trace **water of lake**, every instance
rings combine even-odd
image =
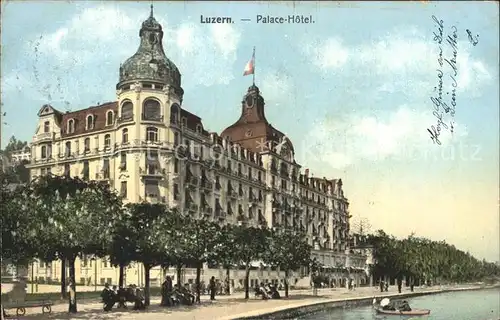
[[[431,314],[427,316],[416,317],[392,316],[376,315],[372,307],[370,306],[347,309],[335,309],[325,310],[315,314],[309,315],[299,318],[299,320],[365,320],[400,319],[456,320],[496,320],[500,319],[500,289],[493,289],[472,291],[454,292],[409,298],[407,300],[413,309],[431,309]]]

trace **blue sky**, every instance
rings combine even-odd
[[[244,67],[256,46],[256,81],[266,101],[266,114],[271,123],[289,136],[295,147],[297,160],[316,175],[343,179],[354,220],[363,217],[369,219],[373,229],[382,228],[400,237],[413,232],[439,240],[444,239],[481,257],[498,261],[499,92],[498,5],[492,2],[414,3],[331,3],[323,2],[274,4],[207,2],[155,2],[155,16],[165,29],[164,42],[165,52],[180,69],[185,93],[183,107],[203,118],[205,128],[219,133],[238,118],[242,96],[251,83],[251,77],[242,77]],[[149,16],[149,2],[2,2],[2,108],[7,114],[2,131],[3,144],[11,135],[30,140],[36,126],[36,114],[41,105],[50,103],[59,110],[75,110],[115,99],[115,86],[118,80],[119,64],[134,53],[138,46],[140,23]],[[432,33],[438,29],[431,15],[443,20],[445,37],[456,25],[458,40],[457,50],[458,82],[454,134],[444,130],[440,137],[441,147],[432,143],[426,128],[437,123],[430,98],[437,83],[437,46]],[[279,16],[294,14],[312,15],[316,23],[305,25],[267,25],[254,23],[256,14]],[[230,25],[203,25],[198,22],[201,14],[205,16],[230,16],[237,22]],[[444,66],[444,90],[449,93],[451,69]],[[476,46],[469,41],[466,29],[480,37]],[[451,47],[443,42],[444,57],[451,58]],[[252,22],[239,22],[243,18],[251,18]],[[449,94],[443,98],[450,103]]]

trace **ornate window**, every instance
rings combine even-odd
[[[202,129],[201,130],[201,125],[198,124],[196,127],[196,131],[199,135],[201,133]]]
[[[149,141],[154,141],[154,142],[158,141],[158,128],[154,127],[147,127],[146,132],[146,140]]]
[[[179,120],[179,118],[180,108],[178,104],[173,104],[171,107],[171,115],[170,122],[173,124],[177,124]]]
[[[106,114],[106,125],[109,126],[113,125],[114,121],[114,112],[111,110],[109,110]]]
[[[143,108],[143,112],[142,119],[145,120],[161,121],[161,108],[160,103],[156,100],[151,99],[147,99],[144,103]]]
[[[180,141],[179,134],[180,133],[176,132],[174,134],[174,146],[178,146]]]
[[[50,131],[50,123],[51,122],[47,121],[45,122],[44,123],[44,131],[42,132],[47,133]]]
[[[90,138],[85,138],[84,143],[84,152],[90,152]]]
[[[69,119],[67,123],[67,133],[74,133],[75,129],[75,120],[73,119]]]
[[[69,141],[65,143],[65,156],[67,157],[71,155],[71,141],[70,143]]]
[[[111,146],[111,141],[110,134],[106,134],[104,138],[104,147],[105,149],[109,149]]]
[[[46,159],[48,157],[47,154],[48,156],[47,150],[47,146],[41,146],[41,157],[42,159]]]
[[[122,130],[122,143],[128,143],[128,129],[126,128]]]
[[[133,119],[133,106],[132,102],[128,101],[127,101],[123,103],[121,109],[121,119],[122,121],[131,120]]]
[[[90,130],[94,129],[94,116],[92,115],[88,115],[86,119],[86,130]]]

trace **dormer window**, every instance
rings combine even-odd
[[[196,132],[199,134],[201,134],[202,128],[201,130],[201,125],[197,125],[196,128]]]
[[[73,119],[69,119],[67,123],[67,133],[74,133],[75,131],[75,120]]]
[[[45,122],[44,123],[44,131],[42,132],[47,133],[50,131],[50,123],[51,122],[47,121]]]
[[[109,126],[113,125],[114,121],[114,112],[110,110],[106,113],[106,125]]]
[[[182,120],[182,126],[186,127],[187,125],[187,118],[183,117]]]
[[[94,129],[94,116],[92,115],[88,115],[86,119],[86,130],[90,130]]]

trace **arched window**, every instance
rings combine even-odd
[[[75,129],[75,120],[73,119],[69,119],[67,123],[67,133],[74,133]]]
[[[47,157],[47,146],[41,146],[41,157],[42,159],[46,159]]]
[[[127,101],[123,103],[121,110],[121,119],[122,121],[131,120],[133,119],[133,106],[132,102],[128,101]]]
[[[88,115],[86,119],[86,130],[92,130],[94,127],[94,119],[93,115]]]
[[[122,130],[122,143],[128,143],[128,129],[126,128]]]
[[[69,141],[65,143],[65,156],[70,156],[71,154],[71,141],[70,143]]]
[[[200,134],[202,130],[201,125],[198,124],[196,127],[196,131],[199,135]]]
[[[180,108],[178,104],[173,104],[171,107],[171,117],[170,122],[173,124],[177,124],[179,120],[179,116]]]
[[[161,108],[160,104],[157,100],[149,99],[144,102],[143,109],[143,114],[142,116],[143,120],[152,120],[157,121],[161,120]]]
[[[104,147],[105,149],[109,149],[111,146],[111,141],[110,134],[106,134],[104,138]]]
[[[154,142],[158,141],[158,129],[154,127],[147,127],[146,132],[146,140],[149,141],[154,141]]]
[[[106,125],[109,126],[113,125],[114,121],[114,112],[110,110],[106,113]]]
[[[85,138],[84,143],[84,152],[90,152],[90,138]]]

